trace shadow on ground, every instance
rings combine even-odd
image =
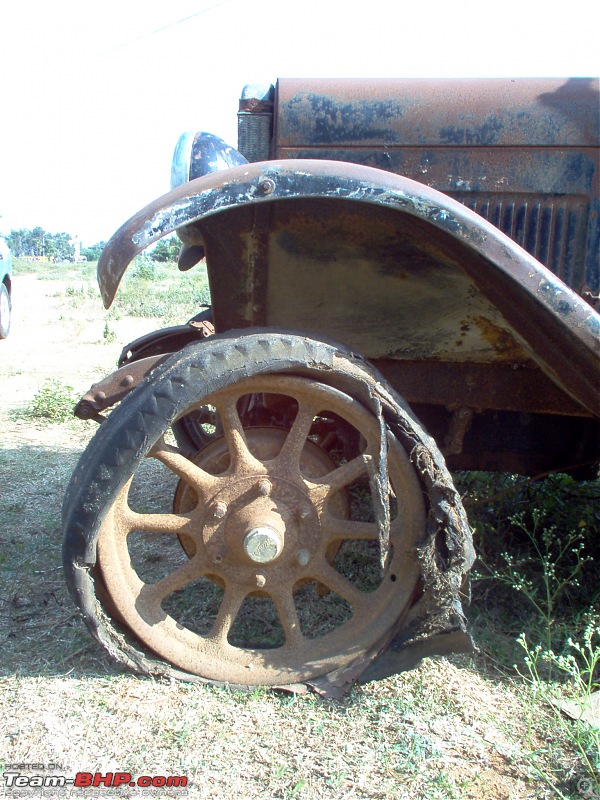
[[[81,451],[68,438],[77,437],[77,433],[65,428],[65,447],[44,447],[25,444],[0,450],[0,472],[2,476],[0,498],[0,645],[2,651],[1,674],[41,675],[114,673],[118,671],[110,658],[87,631],[66,588],[63,575],[61,553],[61,506],[65,490]]]

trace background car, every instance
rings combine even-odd
[[[4,241],[0,239],[0,340],[7,337],[10,329],[11,319],[12,295],[12,255],[8,247]]]

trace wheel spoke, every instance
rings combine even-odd
[[[278,614],[285,635],[286,645],[293,645],[297,644],[304,638],[301,631],[300,622],[292,593],[291,589],[273,595],[272,599]]]
[[[191,538],[194,538],[194,525],[191,517],[175,514],[158,514],[147,513],[139,514],[129,509],[123,520],[127,527],[129,532],[135,530],[140,530],[147,533],[170,534],[174,534],[179,535],[184,533]]]
[[[155,445],[148,454],[160,461],[195,490],[202,499],[206,500],[209,494],[215,491],[219,483],[218,479],[201,469],[181,453],[178,449],[166,444],[162,438]]]
[[[248,593],[248,590],[238,585],[235,586],[227,586],[218,612],[212,628],[207,638],[214,639],[224,644],[227,640],[227,636],[235,620],[241,606]]]
[[[264,471],[263,464],[252,455],[248,448],[245,433],[237,409],[238,394],[219,399],[216,407],[222,423],[224,435],[228,446],[231,459],[230,472],[236,473],[251,470]]]
[[[130,516],[134,514],[128,503],[128,495],[132,481],[131,477],[117,495],[114,501],[113,508],[113,517],[115,521],[114,532],[116,537],[122,541],[134,528],[130,524],[129,520]]]
[[[276,460],[278,466],[289,469],[294,468],[299,469],[301,454],[311,429],[317,410],[314,406],[301,402],[298,412],[280,453]]]
[[[324,538],[327,543],[339,540],[378,540],[379,531],[377,523],[373,522],[350,520],[337,518],[327,513],[322,520],[322,529],[324,533]]]
[[[193,515],[184,515],[172,513],[138,513],[131,508],[128,502],[128,495],[131,484],[130,479],[118,494],[115,500],[113,514],[120,536],[126,536],[133,531],[141,531],[146,533],[175,535],[184,534],[194,539],[194,531],[196,527],[194,523]]]
[[[338,467],[320,479],[316,485],[316,489],[319,494],[324,494],[327,496],[343,488],[358,478],[369,473],[370,465],[372,461],[372,457],[367,453],[363,453],[346,463]]]
[[[312,576],[335,593],[347,601],[356,611],[365,603],[365,595],[361,592],[346,578],[338,572],[326,562],[323,562],[319,571]]]
[[[166,597],[174,592],[182,589],[202,575],[203,571],[200,566],[198,557],[193,558],[182,566],[159,581],[152,584],[144,584],[139,596],[139,600],[143,606],[157,608]]]

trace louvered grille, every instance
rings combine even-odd
[[[539,202],[529,195],[518,195],[512,194],[487,196],[480,193],[464,192],[451,195],[496,226],[552,271],[575,291],[582,291],[585,282],[584,269],[588,214],[588,204],[585,198],[577,196],[563,196]]]

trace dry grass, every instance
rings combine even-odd
[[[418,670],[353,690],[342,702],[325,701],[311,694],[296,696],[260,690],[245,695],[207,686],[154,681],[120,671],[84,628],[65,589],[60,564],[60,505],[71,471],[93,428],[92,423],[41,424],[22,412],[47,377],[84,390],[102,368],[108,370],[126,336],[141,333],[138,321],[118,320],[118,344],[108,347],[101,337],[106,318],[86,289],[77,307],[51,282],[16,276],[14,331],[2,346],[5,404],[0,415],[4,435],[0,449],[0,567],[2,572],[0,638],[3,658],[0,685],[0,754],[5,764],[60,764],[68,777],[80,770],[91,772],[128,771],[135,775],[186,775],[189,781],[188,797],[217,799],[332,798],[446,798],[498,800],[553,797],[548,785],[530,770],[533,751],[549,775],[570,764],[565,743],[553,738],[548,712],[532,707],[526,691],[511,679],[503,679],[484,658],[425,661]],[[151,796],[125,787],[118,796]],[[25,280],[29,294],[27,305],[18,300]],[[60,322],[60,316],[79,319],[79,326]],[[41,322],[34,309],[47,309]],[[145,320],[147,331],[156,327],[153,320]],[[88,796],[73,789],[72,797]]]
[[[187,775],[192,798],[402,798],[406,797],[521,798],[545,796],[527,777],[513,739],[523,735],[515,700],[505,688],[487,683],[455,663],[425,663],[418,672],[389,679],[375,686],[356,690],[343,702],[331,703],[309,695],[297,697],[259,691],[245,695],[207,687],[152,682],[127,675],[101,675],[11,676],[4,681],[5,694],[20,711],[19,717],[3,714],[2,733],[12,742],[4,756],[12,762],[35,761],[60,763],[70,775],[80,770],[105,772],[119,770],[139,774]]]

